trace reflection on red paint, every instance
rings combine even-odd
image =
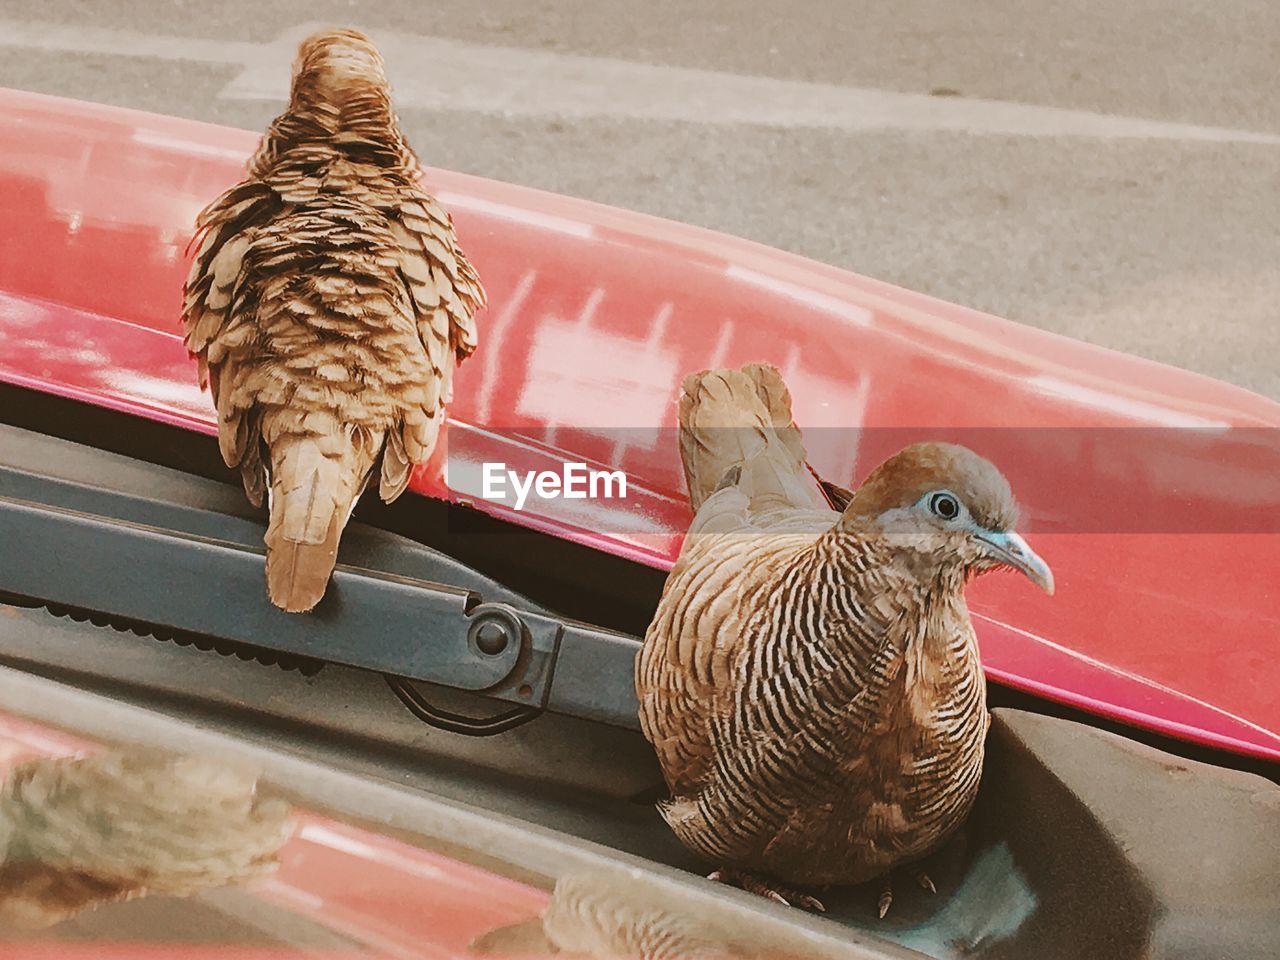
[[[521,922],[539,914],[550,898],[545,891],[451,857],[314,812],[297,811],[297,827],[280,854],[280,869],[239,889],[286,915],[300,917],[361,947],[359,956],[433,959],[471,957],[467,944],[492,928]],[[92,947],[59,940],[54,929],[55,942],[5,943],[0,930],[0,958],[36,956],[135,957],[190,957],[204,955],[225,960],[265,957],[314,956],[291,950],[213,946],[94,943]],[[98,751],[100,744],[0,712],[0,781],[14,764],[37,757],[62,757]]]

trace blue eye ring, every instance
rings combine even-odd
[[[945,521],[953,521],[959,517],[961,512],[961,505],[955,496],[946,492],[940,492],[932,495],[929,500],[929,509],[937,516]]]

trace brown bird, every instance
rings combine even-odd
[[[631,876],[621,880],[605,873],[563,875],[557,882],[551,900],[540,916],[526,922],[492,930],[476,938],[470,945],[472,952],[487,956],[515,956],[528,957],[561,955],[614,960],[696,960],[733,957],[720,938],[705,929],[706,924],[691,916],[676,902],[662,902]]]
[[[412,468],[432,453],[451,396],[453,368],[477,348],[475,312],[486,303],[480,279],[458,245],[450,215],[420,184],[421,166],[399,131],[380,54],[368,39],[352,29],[317,32],[302,43],[295,63],[289,108],[274,120],[249,165],[248,176],[201,212],[193,244],[199,244],[185,287],[185,341],[217,406],[220,448],[227,465],[240,468],[246,494],[256,506],[270,498],[270,524],[266,535],[268,593],[273,603],[291,612],[308,611],[321,599],[335,564],[339,538],[357,499],[377,472],[381,499],[390,502],[407,487]]]
[[[256,773],[211,758],[180,756],[141,748],[81,758],[40,758],[16,766],[0,786],[0,929],[43,929],[94,906],[151,895],[185,896],[255,877],[275,868],[278,852],[293,830],[288,803],[259,796]]]
[[[908,447],[875,469],[855,493],[814,481],[784,383],[773,367],[757,365],[687,377],[679,411],[682,458],[695,517],[638,657],[636,678],[642,729],[655,748],[673,798],[660,809],[682,843],[722,868],[712,876],[778,900],[821,910],[821,902],[792,888],[863,883],[935,850],[966,816],[978,788],[988,717],[978,651],[962,590],[968,578],[1000,567],[1019,570],[1051,594],[1051,570],[1013,529],[1017,511],[1008,483],[992,464],[963,447],[930,442]]]
[[[655,883],[631,870],[593,870],[562,875],[557,881],[551,898],[541,915],[525,922],[490,930],[471,941],[471,952],[486,956],[546,957],[555,955],[610,960],[791,960],[802,957],[813,960],[832,954],[792,931],[753,925],[734,912],[716,914],[689,902],[687,895],[678,888]]]

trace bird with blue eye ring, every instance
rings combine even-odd
[[[969,813],[981,775],[988,718],[979,652],[962,591],[968,578],[1001,568],[1018,571],[1050,594],[1055,589],[1051,569],[1014,529],[1018,513],[1009,483],[994,465],[965,447],[941,443],[915,443],[879,465],[853,492],[814,478],[785,386],[774,367],[756,364],[737,370],[709,370],[686,378],[679,410],[681,453],[694,519],[638,656],[636,674],[642,730],[655,748],[671,796],[659,809],[681,842],[718,868],[710,876],[783,903],[821,910],[817,889],[881,879],[880,916],[892,903],[891,870],[912,866],[946,840]],[[932,880],[913,867],[921,884],[933,890]]]

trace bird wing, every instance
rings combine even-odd
[[[416,185],[401,190],[395,206],[387,210],[390,228],[398,247],[397,267],[409,295],[419,337],[440,386],[439,395],[423,408],[422,417],[407,420],[402,431],[390,433],[384,458],[380,493],[385,501],[394,499],[408,482],[412,464],[425,459],[435,443],[445,405],[452,400],[452,380],[455,363],[466,359],[476,349],[478,338],[475,315],[488,302],[478,274],[459,246],[450,214],[428,193]]]
[[[392,229],[401,248],[399,268],[411,295],[418,321],[420,338],[428,345],[437,341],[447,344],[459,362],[469,356],[477,346],[477,333],[474,316],[488,301],[478,275],[459,245],[451,216],[435,198],[420,187],[415,186],[405,190],[392,216]]]
[[[805,466],[805,450],[790,412],[790,398],[776,370],[762,364],[739,369],[706,371],[686,378],[679,408],[681,456],[696,516],[666,586],[636,665],[642,727],[658,753],[669,786],[678,794],[695,791],[713,760],[712,718],[721,694],[730,689],[740,649],[754,640],[735,628],[744,603],[743,591],[780,575],[788,560],[809,546],[838,519]]]
[[[259,227],[271,221],[282,209],[278,196],[264,183],[247,180],[227,190],[199,215],[192,244],[198,246],[184,288],[183,320],[186,350],[197,360],[201,386],[209,388],[219,415],[219,446],[225,462],[232,467],[240,466],[249,500],[260,507],[263,498],[264,480],[256,436],[258,432],[250,408],[234,399],[235,390],[222,390],[223,384],[238,381],[239,350],[258,335],[254,319],[248,312],[237,309],[238,295],[245,276],[245,259]]]
[[[718,863],[760,861],[776,838],[822,828],[823,805],[837,781],[855,792],[876,782],[876,769],[864,750],[889,691],[902,682],[904,636],[892,597],[902,586],[875,556],[871,545],[845,570],[817,559],[812,547],[839,514],[803,509],[766,526],[756,523],[719,534],[705,533],[674,574],[646,644],[656,641],[654,652],[642,665],[641,724],[654,746],[674,797],[661,811],[682,843]],[[835,594],[848,574],[859,577],[859,595]],[[724,489],[707,503],[736,494],[741,504],[747,499],[738,490]],[[857,552],[857,541],[849,541],[844,548]]]

